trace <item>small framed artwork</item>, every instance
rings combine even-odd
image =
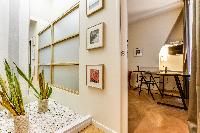
[[[87,65],[86,68],[86,83],[88,87],[98,88],[99,89],[103,89],[104,87],[104,65],[102,64],[100,65]]]
[[[89,16],[101,10],[102,8],[103,10],[104,4],[104,0],[86,0],[87,2],[86,6],[87,4],[87,11],[86,9],[87,13],[86,11],[87,15],[88,16]]]
[[[143,54],[143,49],[141,48],[134,48],[134,56],[137,57],[141,57]]]
[[[103,47],[104,37],[103,38],[104,34],[104,23],[102,22],[103,23],[98,24],[87,29],[87,50],[98,48]]]

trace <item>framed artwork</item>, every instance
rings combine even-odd
[[[99,89],[103,89],[104,87],[104,65],[102,64],[100,65],[87,65],[86,68],[86,83],[88,87],[98,88]]]
[[[103,22],[99,24],[98,24],[87,29],[87,49],[89,50],[91,49],[103,47],[104,37],[103,38],[104,34],[104,24]]]
[[[139,57],[143,56],[143,49],[141,48],[134,48],[134,55],[135,57]]]
[[[103,10],[104,4],[104,0],[86,0],[87,2],[86,6],[87,4],[87,13],[86,11],[87,15],[88,16],[89,16],[101,10],[102,8]]]

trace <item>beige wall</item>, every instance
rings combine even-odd
[[[121,89],[120,80],[120,58],[119,41],[116,39],[119,39],[119,20],[120,22],[119,15],[119,1],[117,0],[113,1],[109,0],[110,1],[105,1],[105,9],[94,15],[90,17],[86,17],[86,0],[81,0],[80,3],[80,45],[79,64],[80,62],[79,71],[79,88],[80,92],[79,96],[55,89],[52,97],[56,99],[80,113],[85,114],[91,114],[95,120],[108,127],[116,131],[116,132],[120,132],[121,128],[120,122],[121,112],[121,101],[120,93]],[[86,28],[101,22],[105,22],[105,44],[104,48],[94,50],[90,51],[86,50]],[[91,64],[105,64],[105,90],[99,90],[94,88],[90,88],[86,86],[86,66]]]
[[[183,21],[184,17],[183,19],[183,13],[181,13],[179,18],[178,18],[177,22],[172,31],[169,37],[167,42],[170,43],[168,42],[179,41],[183,41],[184,26]]]
[[[131,24],[129,24],[129,44],[128,48],[129,52],[128,59],[129,57],[129,70],[133,70],[136,69],[136,66],[153,67],[159,67],[159,53],[161,48],[165,43],[177,19],[179,14],[180,14],[181,9],[180,8],[167,12],[163,13],[153,17],[144,19]],[[138,47],[143,49],[143,56],[141,57],[134,57],[133,49]]]
[[[168,55],[168,58],[166,62],[162,62],[162,60],[160,63],[159,70],[165,70],[165,68],[166,66],[168,70],[174,71],[178,71],[182,72],[183,70],[183,55]]]
[[[78,95],[73,94],[54,88],[52,98],[57,100],[63,104],[78,112],[82,114],[90,114],[94,119],[96,124],[102,128],[107,132],[116,132],[121,133],[121,97],[120,62],[120,48],[119,41],[120,33],[119,35],[120,22],[119,13],[120,7],[119,0],[111,1],[112,0],[105,1],[105,8],[101,11],[89,17],[86,16],[86,0],[80,0],[80,43],[79,64],[80,62],[79,71],[79,86],[80,94]],[[90,51],[86,50],[86,29],[91,26],[92,26],[101,22],[105,22],[105,44],[104,48],[96,49]],[[105,64],[105,73],[104,77],[105,81],[105,85],[104,90],[100,90],[92,88],[86,86],[86,65],[92,65],[95,64]],[[61,9],[69,2],[69,4],[74,0],[70,0],[64,4],[61,4],[63,7],[56,7]]]
[[[164,62],[160,61],[160,70],[164,70],[165,68],[162,66],[167,66],[168,68],[168,70],[179,71],[183,71],[183,56],[182,54],[180,55],[168,55],[168,58],[166,62]],[[183,18],[184,20],[183,16],[183,12],[182,12],[179,17],[171,32],[170,36],[168,38],[167,43],[178,41],[184,41],[183,38],[184,29]]]

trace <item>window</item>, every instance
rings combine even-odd
[[[80,43],[79,38],[79,3],[78,3],[70,9],[62,16],[57,19],[53,23],[38,34],[39,35],[39,39],[38,60],[38,72],[40,72],[44,69],[45,78],[46,81],[54,86],[64,90],[78,94],[79,92],[79,47]]]

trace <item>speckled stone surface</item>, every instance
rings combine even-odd
[[[79,121],[83,121],[84,116],[82,116],[66,107],[60,104],[53,100],[49,100],[49,108],[47,112],[45,113],[39,114],[38,111],[38,102],[36,101],[26,105],[25,109],[29,118],[29,124],[30,130],[29,128],[29,133],[48,133],[55,132],[64,128],[65,129],[67,130],[72,127],[77,125],[72,125],[75,123],[79,123]],[[0,112],[0,132],[3,133],[14,132],[14,123],[12,118],[9,118],[6,110],[4,110]]]

